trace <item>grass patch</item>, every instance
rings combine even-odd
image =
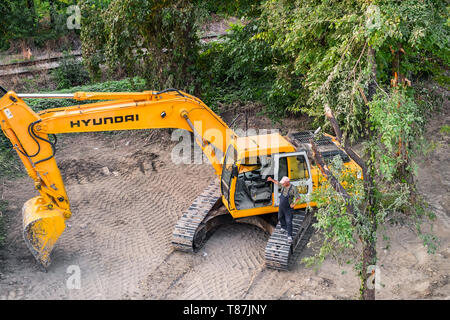
[[[5,147],[0,149],[0,178],[7,178],[5,179],[13,178],[21,176],[24,172],[24,170],[19,159],[16,155],[14,149]],[[0,136],[1,137],[0,141],[6,145],[9,143],[5,137]]]
[[[92,84],[73,87],[66,89],[61,89],[56,91],[44,92],[39,93],[72,93],[80,91],[91,92],[120,92],[141,91],[148,90],[145,85],[145,80],[138,77],[115,81],[109,81]],[[93,101],[78,101],[71,99],[25,99],[26,103],[35,111],[45,110],[50,108],[65,107],[82,104],[93,103]]]
[[[440,129],[440,131],[441,133],[446,135],[450,135],[450,125],[443,125]]]
[[[2,247],[4,243],[6,236],[5,217],[4,213],[7,207],[8,203],[4,200],[0,200],[0,247]]]

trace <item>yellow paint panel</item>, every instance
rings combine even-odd
[[[55,244],[65,229],[65,224],[63,215],[63,211],[57,208],[49,209],[42,205],[43,199],[40,197],[35,197],[26,202],[23,208],[23,232],[25,241],[28,247],[38,262],[42,264],[46,269],[50,263],[50,254]]]

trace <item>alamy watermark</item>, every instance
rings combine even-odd
[[[379,7],[375,5],[369,5],[366,11],[366,19],[367,17],[366,24],[366,28],[370,31],[375,30],[380,28],[381,24],[381,12]]]
[[[81,27],[81,10],[79,6],[77,5],[72,5],[68,7],[66,11],[67,15],[69,15],[66,21],[66,25],[69,30],[78,29],[82,28]]]
[[[66,285],[67,289],[72,290],[77,289],[77,290],[81,289],[81,270],[79,266],[77,265],[71,265],[67,267],[66,273],[70,275],[67,279],[66,281]]]
[[[221,130],[214,128],[203,130],[203,121],[194,121],[193,125],[196,132],[193,134],[189,131],[182,129],[177,129],[172,132],[171,137],[171,141],[178,142],[173,148],[171,154],[171,159],[174,164],[201,164],[205,161],[216,162],[212,164],[220,164],[226,150],[231,144],[233,139],[238,137],[245,138],[241,141],[245,149],[245,155],[249,163],[257,163],[257,157],[261,155],[262,149],[270,149],[270,153],[279,153],[282,141],[280,133],[278,129],[262,129],[258,130],[254,129],[245,130],[241,129],[231,130],[232,129]],[[209,157],[204,154],[208,153],[208,145],[212,145],[211,149],[214,149],[214,156]]]
[[[367,268],[366,273],[370,275],[367,280],[366,284],[368,289],[377,289],[377,290],[382,288],[381,281],[381,273],[380,268],[376,265],[369,265]]]

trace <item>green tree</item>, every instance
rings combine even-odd
[[[9,44],[9,42],[14,40],[28,38],[36,31],[37,23],[37,17],[34,2],[29,0],[21,0],[15,1],[7,0],[0,3],[0,14],[2,18],[0,24],[0,32],[2,36],[0,39],[0,45],[5,49]]]
[[[186,0],[179,1],[169,0],[160,1],[146,0],[113,0],[108,3],[104,1],[81,0],[83,14],[85,8],[92,8],[87,10],[88,16],[83,19],[84,23],[94,16],[98,17],[92,21],[82,25],[81,35],[82,39],[84,56],[91,71],[95,73],[95,68],[103,59],[107,64],[112,72],[121,70],[130,75],[139,75],[145,78],[152,88],[173,86],[193,92],[195,81],[193,74],[199,53],[199,40],[197,34],[199,18],[202,12],[198,7],[193,6],[191,2]]]
[[[6,49],[12,44],[18,41],[27,43],[29,45],[35,45],[40,46],[47,40],[56,39],[71,32],[76,32],[76,30],[68,30],[66,26],[66,17],[67,19],[66,8],[70,5],[75,4],[77,0],[3,0],[0,4],[0,14],[2,18],[0,24],[0,49]]]
[[[350,140],[361,137],[365,138],[363,159],[359,159],[363,168],[364,178],[363,191],[345,196],[328,186],[329,194],[319,191],[317,200],[319,204],[319,228],[326,237],[319,255],[319,261],[336,249],[349,247],[356,239],[363,243],[358,265],[361,278],[361,296],[365,299],[375,299],[375,291],[367,286],[367,266],[377,264],[376,243],[378,226],[384,224],[387,216],[406,211],[411,222],[419,224],[426,212],[420,199],[415,196],[414,172],[410,158],[416,150],[414,141],[421,136],[424,125],[426,110],[423,104],[416,100],[416,81],[422,77],[439,74],[443,65],[448,66],[448,40],[447,9],[444,1],[422,0],[391,1],[385,0],[364,1],[360,0],[336,1],[332,0],[265,1],[261,18],[265,27],[257,36],[272,44],[273,49],[281,51],[282,58],[273,65],[277,78],[274,87],[281,95],[295,94],[297,98],[295,104],[288,108],[294,112],[304,111],[315,118],[317,124],[323,124],[324,113],[331,119],[337,118],[335,131],[348,152],[352,151],[349,145]],[[391,190],[399,190],[400,195]]]
[[[296,103],[287,107],[294,112],[305,112],[322,120],[323,106],[327,100],[345,130],[349,130],[355,138],[364,131],[366,117],[364,100],[360,93],[361,88],[367,96],[370,73],[368,66],[368,52],[371,47],[375,52],[375,59],[377,82],[380,86],[389,86],[393,68],[397,68],[400,73],[412,81],[422,76],[440,72],[442,62],[448,66],[448,40],[447,9],[444,1],[434,0],[381,1],[351,0],[338,1],[330,0],[284,0],[282,1],[266,1],[263,5],[263,11],[260,19],[265,26],[258,36],[270,42],[273,47],[281,51],[283,58],[272,65],[277,73],[276,91],[285,96],[296,94]],[[399,52],[405,52],[399,61]]]
[[[274,118],[279,118],[283,115],[284,111],[278,108],[280,101],[271,95],[273,81],[276,74],[269,68],[276,54],[265,40],[253,37],[259,32],[259,23],[254,20],[245,25],[237,24],[232,26],[225,36],[221,37],[219,41],[209,43],[205,45],[198,62],[196,72],[202,97],[210,106],[214,107],[219,103],[227,104],[236,101],[244,102],[257,101],[266,105],[266,111]],[[287,104],[283,100],[280,104]]]
[[[251,17],[258,16],[260,12],[260,5],[263,0],[224,0],[220,1],[212,0],[193,0],[192,2],[196,5],[200,6],[204,6],[207,11],[212,13],[229,16],[236,16],[240,17],[245,16],[249,16]]]

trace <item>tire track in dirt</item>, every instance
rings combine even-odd
[[[68,158],[61,157],[60,165],[73,211],[73,218],[68,221],[67,227],[52,255],[53,263],[48,273],[38,274],[45,286],[32,284],[20,292],[20,296],[42,299],[62,298],[83,299],[95,299],[138,298],[142,296],[139,282],[143,279],[164,260],[171,250],[170,242],[172,230],[178,217],[208,182],[213,177],[211,169],[204,165],[174,165],[170,159],[170,154],[165,154],[158,148],[162,160],[151,157],[151,161],[145,161],[150,153],[131,152],[135,146],[128,152],[114,150],[87,138],[87,143],[82,145],[82,149],[90,149],[89,156],[81,159],[80,170],[76,170],[79,158],[73,158],[74,150]],[[82,290],[69,291],[65,287],[66,267],[73,264],[79,265],[82,273]],[[25,256],[29,255],[20,236],[21,227],[19,223],[20,215],[17,209],[12,227],[14,240],[20,248],[21,254]],[[23,266],[23,270],[32,274],[36,273],[34,259],[28,259],[28,264]],[[115,174],[104,175],[101,170],[104,166],[111,168],[110,172]],[[35,196],[32,189],[27,187],[27,197]],[[24,186],[30,182],[24,178]],[[193,172],[186,175],[182,172]]]
[[[192,258],[190,266],[188,270],[184,270],[183,281],[177,281],[172,284],[165,294],[163,298],[172,299],[234,299],[242,297],[255,274],[259,272],[264,265],[264,246],[267,236],[266,234],[253,226],[236,224],[232,224],[223,226],[216,231],[201,250]],[[183,256],[189,256],[191,255],[178,253]],[[149,281],[154,279],[149,277]]]
[[[94,247],[87,248],[86,252],[96,253],[97,248],[108,249],[90,266],[95,270],[99,270],[99,278],[104,279],[109,279],[106,290],[110,292],[124,292],[125,297],[138,297],[142,295],[139,288],[140,279],[163,261],[170,250],[170,237],[174,224],[168,218],[175,216],[174,211],[181,211],[189,204],[183,202],[184,198],[189,197],[191,187],[179,179],[171,177],[177,172],[174,168],[162,169],[144,176],[140,167],[121,175],[115,179],[99,179],[89,188],[94,191],[90,196],[94,199],[99,199],[95,203],[91,202],[88,208],[83,208],[87,214],[97,215],[94,229],[99,240]],[[104,236],[97,235],[100,231]],[[94,284],[93,288],[99,285]]]
[[[341,266],[328,258],[319,270],[308,269],[298,262],[301,258],[312,254],[312,250],[308,248],[298,255],[290,273],[266,269],[264,265],[264,252],[268,235],[255,227],[243,224],[225,225],[218,229],[197,254],[187,254],[173,251],[171,245],[172,231],[181,214],[215,177],[211,165],[176,165],[171,161],[169,144],[154,144],[146,147],[140,139],[128,144],[112,136],[82,135],[65,139],[57,155],[63,174],[74,214],[52,255],[53,261],[47,274],[40,271],[22,239],[21,212],[20,206],[28,199],[36,195],[29,177],[6,183],[4,198],[9,199],[7,246],[0,251],[0,299],[268,299],[355,298],[359,284],[351,265]],[[389,267],[384,270],[387,279],[398,282],[408,278],[415,286],[425,279],[430,259],[423,258],[417,250],[418,242],[405,230],[408,241],[398,240],[404,247],[392,246],[392,252],[385,254]],[[441,276],[448,254],[444,248],[440,257],[434,257],[432,267],[437,284],[430,283],[431,292],[444,292],[448,286]],[[71,265],[79,265],[81,270],[81,290],[66,289],[67,269]],[[397,296],[397,286],[393,284],[386,287],[382,297]],[[400,287],[402,297],[410,297],[412,289]],[[103,172],[104,166],[109,168],[109,175]],[[406,252],[417,251],[417,257]],[[411,265],[421,269],[411,271]]]
[[[450,135],[440,131],[444,125],[450,126],[450,108],[443,107],[443,112],[438,116],[433,117],[427,127],[426,136],[428,140],[431,151],[428,155],[417,160],[418,170],[418,190],[428,202],[440,221],[448,230],[450,227],[450,197],[448,196],[450,192]]]

